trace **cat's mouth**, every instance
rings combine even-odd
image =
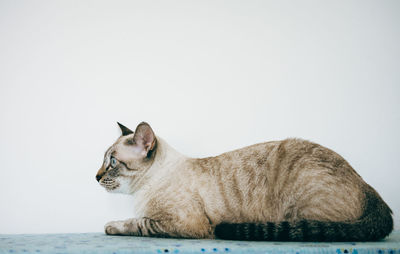
[[[120,184],[114,180],[110,179],[105,178],[107,179],[103,179],[100,181],[100,185],[106,189],[108,191],[112,191],[116,189],[120,186]]]

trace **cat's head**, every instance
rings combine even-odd
[[[108,192],[127,193],[131,193],[132,184],[151,167],[155,157],[157,145],[157,140],[155,135],[149,124],[142,122],[136,128],[134,132],[128,128],[119,123],[118,124],[122,132],[122,134],[117,140],[106,152],[104,156],[104,160],[102,166],[97,173],[96,179]]]

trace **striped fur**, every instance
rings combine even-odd
[[[121,192],[135,196],[136,218],[106,223],[105,230],[107,234],[167,237],[198,238],[218,238],[241,240],[319,241],[366,241],[382,239],[392,231],[393,225],[391,210],[374,189],[366,183],[342,157],[329,149],[308,141],[297,139],[289,139],[258,144],[222,154],[218,156],[198,159],[186,157],[173,149],[162,139],[155,136],[150,126],[146,123],[141,123],[134,132],[120,124],[123,134],[106,152],[104,162],[96,177],[100,184],[110,192]],[[109,167],[113,157],[118,162],[114,168]]]
[[[391,215],[391,211],[379,198],[377,194],[374,190],[370,189],[366,193],[363,215],[356,220],[343,222],[307,220],[273,222],[259,223],[249,223],[233,224],[225,223],[217,225],[215,231],[216,236],[221,239],[240,240],[267,241],[360,241],[374,241],[382,239],[388,235],[393,230],[393,221]]]

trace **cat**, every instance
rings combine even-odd
[[[106,151],[103,163],[96,176],[96,180],[108,191],[133,195],[137,217],[125,220],[108,222],[105,226],[105,233],[111,235],[151,236],[157,237],[225,239],[237,240],[310,241],[371,241],[383,239],[393,230],[392,211],[375,190],[363,180],[341,156],[329,149],[315,143],[299,139],[288,139],[257,144],[213,157],[203,158],[190,158],[180,154],[154,133],[149,124],[142,122],[133,131],[119,123],[122,134],[112,146]]]

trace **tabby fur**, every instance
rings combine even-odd
[[[299,139],[289,139],[257,144],[213,157],[203,158],[189,158],[179,153],[169,146],[163,139],[156,137],[150,125],[142,121],[134,132],[119,123],[123,135],[105,152],[103,164],[96,176],[97,181],[109,192],[118,192],[134,195],[136,218],[110,222],[105,225],[105,233],[112,235],[122,235],[191,238],[216,238],[242,240],[311,241],[370,241],[382,239],[393,230],[392,212],[376,191],[360,177],[344,158],[331,150],[315,143]]]

